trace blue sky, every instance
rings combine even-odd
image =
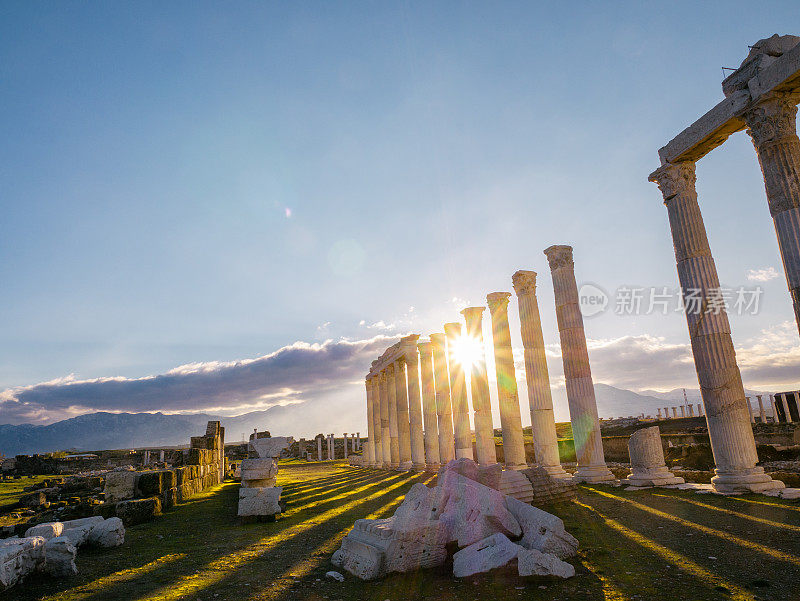
[[[410,331],[425,335],[456,319],[461,302],[484,305],[487,292],[511,289],[511,273],[521,268],[540,272],[539,294],[546,342],[555,345],[551,371],[558,380],[557,330],[544,247],[558,243],[574,245],[577,277],[612,291],[623,285],[676,287],[677,279],[665,207],[647,176],[658,164],[657,149],[721,99],[722,66],[737,67],[753,42],[776,33],[800,33],[800,10],[796,2],[548,3],[94,3],[4,2],[0,12],[0,392],[62,378],[143,378],[184,365],[254,359],[300,341],[310,344]],[[790,356],[800,364],[797,335],[755,151],[741,132],[698,164],[698,192],[720,277],[729,286],[752,285],[747,272],[773,267],[779,276],[765,282],[760,313],[731,318],[737,350],[762,366]],[[685,357],[686,327],[682,314],[623,317],[609,313],[587,320],[587,335],[610,354],[594,366],[596,380],[631,388],[697,386]],[[641,347],[684,351],[683,367],[666,379],[657,355],[642,354]],[[788,386],[792,377],[756,369],[744,376],[751,386]],[[349,371],[336,389],[359,416],[364,403]],[[43,411],[28,419],[7,404],[2,421],[47,421],[63,414]],[[632,345],[624,357],[614,350],[621,339]]]

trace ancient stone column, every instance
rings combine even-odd
[[[366,464],[371,467],[375,467],[376,463],[375,441],[374,424],[373,426],[374,414],[374,394],[372,382],[373,378],[367,377],[365,381],[367,405],[367,415],[368,437],[367,447],[364,454]]]
[[[401,348],[404,353],[408,385],[408,402],[410,433],[410,446],[412,469],[417,470],[425,470],[425,457],[422,408],[419,375],[419,367],[416,343],[420,335],[411,335],[401,339]]]
[[[769,394],[770,401],[772,410],[773,419],[773,423],[779,423],[779,420],[776,401],[774,394]]]
[[[560,463],[548,369],[545,354],[545,349],[536,289],[536,272],[519,270],[511,278],[518,301],[524,356],[533,441],[536,462],[552,476],[563,476],[567,475]]]
[[[412,469],[411,453],[410,428],[405,359],[401,358],[394,362],[395,370],[395,395],[397,410],[398,441],[399,463],[398,469],[405,471]]]
[[[453,416],[455,452],[456,458],[466,458],[473,459],[472,436],[469,419],[469,407],[464,369],[455,353],[455,349],[461,336],[461,325],[457,323],[448,323],[443,326],[447,342],[447,355]]]
[[[657,419],[661,420],[661,411],[662,411],[659,407],[657,415]]]
[[[665,419],[669,419],[669,408],[667,407],[664,408]]]
[[[653,426],[636,431],[632,434],[628,443],[631,471],[628,477],[621,482],[633,486],[659,486],[679,484],[684,483],[684,479],[673,475],[666,467],[659,427]]]
[[[323,460],[322,439],[322,435],[318,435],[316,438],[317,444],[317,458],[318,462]]]
[[[389,417],[390,439],[390,467],[393,469],[398,469],[400,465],[400,458],[399,433],[397,403],[396,372],[394,363],[386,367],[387,379],[387,391],[389,399]]]
[[[327,457],[329,461],[335,459],[335,451],[334,447],[333,434],[329,434],[327,442]]]
[[[703,416],[703,407],[702,403],[698,403],[697,405],[698,409],[698,416]]]
[[[453,425],[449,378],[446,353],[446,343],[444,334],[430,334],[433,362],[439,441],[440,464],[444,465],[455,458],[454,429]]]
[[[606,466],[600,431],[596,401],[575,277],[571,246],[552,246],[544,251],[548,259],[553,281],[557,320],[560,336],[566,388],[578,465],[575,477],[576,481],[593,482],[613,480],[614,476]]]
[[[752,407],[751,400],[750,402],[750,397],[745,397],[746,402],[749,415],[749,419],[751,424],[755,423],[755,419],[754,414]]]
[[[343,435],[343,458],[347,460],[348,454],[348,433],[345,432]]]
[[[709,302],[718,298],[720,285],[714,261],[710,249],[695,189],[695,165],[691,161],[678,164],[665,164],[648,178],[659,185],[668,211],[681,287],[685,295],[697,295],[703,300],[698,312],[690,306],[685,310],[695,364],[706,414],[710,440],[716,465],[716,474],[711,483],[720,492],[760,491],[784,487],[781,482],[773,480],[756,464],[758,460],[752,428],[750,424],[741,377],[737,364],[726,311],[717,303],[710,305],[716,309],[709,312]]]
[[[679,408],[680,410],[681,418],[682,418],[686,417],[685,410],[685,406],[681,405]]]
[[[379,468],[383,466],[383,452],[382,437],[381,414],[381,397],[380,374],[377,374],[372,377],[373,401],[373,413],[372,430],[374,433],[374,467]]]
[[[677,418],[677,407],[673,406],[672,408],[673,418]]]
[[[389,380],[387,370],[385,367],[381,372],[380,379],[380,395],[381,417],[381,433],[382,467],[387,469],[391,467],[391,431],[389,387]]]
[[[353,452],[357,452],[361,450],[362,446],[362,440],[361,442],[360,432],[356,432],[355,436],[352,441],[353,442],[353,446],[352,448]]]
[[[470,382],[472,398],[473,417],[475,430],[477,463],[484,466],[497,464],[492,414],[489,391],[489,387],[482,330],[482,314],[485,307],[470,307],[462,310],[466,325],[466,336],[479,351],[474,358],[470,367]]]
[[[688,414],[689,417],[694,417],[694,408],[692,404],[688,404],[687,406]]]
[[[515,369],[508,318],[508,305],[511,292],[495,292],[487,295],[487,303],[491,316],[493,342],[503,443],[504,461],[506,469],[519,470],[527,468],[525,453]]]
[[[759,407],[759,415],[760,423],[766,423],[766,418],[764,406],[762,398],[762,395],[756,395],[757,400]]]
[[[793,422],[789,408],[788,402],[787,398],[785,394],[779,394],[782,404],[784,412],[785,418],[786,423],[791,423]]]
[[[436,399],[432,363],[432,351],[430,342],[419,342],[417,346],[419,351],[424,428],[424,440],[426,467],[427,471],[438,471],[440,464],[439,437],[438,429]]]
[[[793,304],[797,324],[800,329],[800,140],[796,132],[796,120],[798,95],[779,93],[760,103],[744,115],[749,134],[756,150],[763,175],[769,208],[775,227],[787,281]]]

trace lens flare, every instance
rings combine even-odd
[[[453,356],[460,365],[467,371],[484,357],[484,350],[479,341],[474,338],[467,336],[460,336],[453,341]]]

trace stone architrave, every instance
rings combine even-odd
[[[491,409],[488,379],[482,330],[482,314],[485,307],[470,307],[462,310],[466,325],[466,335],[479,351],[470,366],[470,382],[472,398],[473,417],[475,430],[477,462],[481,465],[485,466],[497,463],[492,413]]]
[[[535,459],[537,463],[551,475],[561,477],[567,475],[560,463],[551,392],[541,321],[536,293],[536,272],[519,270],[511,278],[518,301],[525,365]]]
[[[390,450],[391,442],[390,415],[389,404],[390,406],[388,377],[387,370],[383,369],[380,376],[380,395],[381,417],[381,436],[382,458],[382,467],[387,469],[391,467],[391,455]]]
[[[398,469],[404,471],[412,469],[409,410],[409,404],[406,375],[406,365],[405,358],[401,358],[394,362],[395,386],[395,397],[397,409],[397,434],[399,458],[399,464]]]
[[[412,469],[417,470],[424,470],[426,465],[423,426],[423,417],[419,373],[419,363],[416,344],[420,335],[411,335],[401,339],[401,347],[405,357],[408,386],[408,400],[410,435],[410,445]]]
[[[622,483],[634,486],[658,486],[680,484],[684,483],[684,479],[673,475],[666,466],[664,456],[659,427],[653,426],[636,431],[632,434],[628,443],[631,469],[631,473]]]
[[[445,465],[455,458],[454,430],[453,426],[449,379],[446,352],[446,340],[443,333],[430,334],[433,361],[439,442],[440,464]]]
[[[423,408],[425,456],[426,460],[426,471],[438,471],[440,464],[438,421],[432,362],[432,351],[430,342],[419,342],[418,344],[421,379],[421,392]]]
[[[503,442],[504,462],[506,469],[519,470],[527,468],[525,454],[515,368],[511,342],[508,318],[508,304],[511,293],[505,292],[495,292],[487,295],[487,304],[491,315],[493,343],[497,380],[498,396]]]
[[[657,183],[662,193],[668,211],[681,287],[685,293],[702,299],[698,311],[687,305],[686,315],[694,359],[704,405],[712,450],[716,465],[716,473],[711,483],[718,492],[757,492],[784,487],[783,483],[771,479],[757,463],[758,459],[744,391],[732,341],[730,327],[724,306],[719,303],[720,283],[708,241],[695,190],[695,166],[692,161],[676,164],[665,164],[650,175],[649,180]]]
[[[799,94],[776,93],[744,114],[748,131],[757,153],[763,176],[769,209],[774,223],[797,324],[800,329],[800,142],[796,130],[797,103],[800,99]]]
[[[387,391],[389,406],[389,421],[390,461],[390,467],[393,469],[398,469],[400,465],[400,449],[398,436],[399,432],[397,408],[397,395],[395,365],[393,364],[386,367],[387,381]]]
[[[373,424],[374,396],[372,384],[372,378],[367,377],[365,381],[366,391],[367,415],[367,437],[368,435],[367,445],[364,453],[364,457],[367,465],[371,467],[375,467],[376,463],[375,459],[376,455],[375,450],[375,437]]]
[[[557,320],[559,329],[567,394],[578,466],[575,476],[575,481],[597,482],[615,479],[605,462],[599,424],[597,407],[582,317],[580,308],[571,246],[552,246],[544,251],[548,259],[553,281]]]
[[[759,419],[762,424],[766,423],[766,416],[762,396],[761,394],[755,396],[759,406]]]
[[[461,336],[461,325],[457,323],[448,323],[443,325],[447,342],[447,357],[449,373],[453,417],[455,454],[456,458],[473,458],[472,435],[469,419],[469,405],[467,393],[465,374],[462,365],[455,353],[455,349]]]

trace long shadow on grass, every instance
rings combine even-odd
[[[318,498],[322,498],[331,494],[351,487],[357,484],[362,484],[384,480],[387,478],[387,474],[370,474],[364,476],[347,480],[341,483],[338,482],[331,486],[321,487],[293,493],[289,495],[281,495],[281,500],[289,504],[293,505],[299,502],[309,502]]]
[[[248,549],[266,538],[279,537],[281,532],[308,522],[310,531],[324,526],[325,522],[312,524],[316,516],[341,506],[356,503],[347,513],[352,522],[363,514],[359,501],[364,495],[379,494],[379,490],[408,477],[407,474],[393,474],[393,478],[365,486],[358,487],[348,494],[308,507],[306,511],[300,508],[290,516],[272,524],[255,524],[247,526],[236,526],[235,522],[238,488],[235,484],[226,486],[209,498],[197,502],[191,510],[191,516],[186,516],[182,506],[161,520],[130,529],[132,544],[104,553],[117,556],[102,562],[101,571],[90,574],[94,580],[131,566],[131,556],[135,556],[137,564],[144,565],[165,554],[175,552],[187,552],[188,556],[180,561],[151,570],[147,574],[105,587],[101,590],[88,590],[77,598],[94,601],[109,601],[113,599],[140,599],[162,588],[170,589],[180,579],[202,570],[215,561]],[[19,599],[40,599],[43,594],[64,590],[63,583],[50,583],[50,586],[26,586]],[[156,549],[152,549],[152,537],[162,535],[164,544]],[[269,555],[279,554],[282,542],[270,547]],[[397,494],[396,490],[379,496],[370,504],[383,502],[383,497]],[[91,551],[85,558],[95,562],[102,560],[100,556],[91,557]],[[247,568],[248,560],[236,572]],[[305,539],[305,530],[302,535],[293,537]],[[409,478],[408,486],[415,480]]]
[[[289,493],[327,485],[346,480],[368,471],[375,472],[372,470],[357,470],[353,469],[326,478],[322,478],[311,480],[291,481],[292,474],[287,472],[280,475],[290,479],[290,481],[284,485],[284,491]]]

